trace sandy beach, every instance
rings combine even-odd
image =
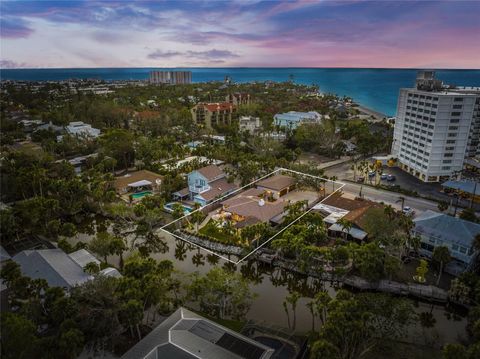
[[[380,121],[384,119],[384,118],[388,118],[389,116],[361,105],[360,104],[356,104],[355,108],[357,108],[361,113],[362,114],[369,116],[374,116],[376,120]]]

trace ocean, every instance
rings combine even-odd
[[[255,81],[286,81],[292,78],[296,83],[305,84],[317,84],[322,92],[352,97],[355,101],[366,107],[390,116],[395,115],[398,92],[400,88],[413,86],[417,70],[413,69],[362,69],[340,68],[181,68],[180,70],[192,70],[192,82],[220,81],[224,80],[225,76],[229,76],[233,81],[241,83]],[[148,78],[149,70],[163,70],[159,68],[90,68],[73,69],[0,69],[0,79],[5,80],[49,81],[72,79],[100,79],[108,81],[123,80],[143,80]],[[437,77],[446,83],[462,86],[480,86],[480,70],[437,70]]]

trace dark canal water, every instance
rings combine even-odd
[[[168,252],[153,254],[152,258],[159,260],[171,260],[177,270],[187,275],[194,272],[206,273],[215,266],[221,266],[227,269],[236,270],[245,277],[252,280],[252,291],[257,295],[246,318],[262,323],[288,327],[287,317],[283,307],[283,302],[290,291],[296,290],[305,296],[298,301],[296,313],[297,321],[296,331],[301,332],[308,332],[312,326],[312,317],[306,305],[317,291],[324,289],[334,296],[337,289],[329,282],[323,282],[316,279],[297,275],[285,270],[254,261],[250,261],[236,265],[222,259],[190,245],[165,233],[164,238],[168,245]],[[410,327],[409,331],[402,340],[419,344],[434,343],[439,346],[445,343],[457,342],[466,336],[465,329],[466,322],[465,318],[447,311],[444,306],[415,301],[416,312],[432,312],[435,319],[435,324],[433,328],[425,329],[418,324]],[[72,242],[82,241],[87,242],[92,238],[92,234],[80,233]],[[118,258],[109,256],[109,263],[118,264]],[[319,329],[319,323],[315,323],[315,327]],[[128,258],[129,252],[124,256]],[[237,260],[233,255],[231,259]]]

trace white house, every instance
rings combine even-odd
[[[260,118],[256,117],[248,116],[241,116],[239,119],[239,130],[242,132],[246,131],[252,134],[256,133],[257,131],[261,129],[261,123]]]
[[[71,135],[74,136],[80,136],[85,137],[96,138],[100,135],[101,131],[98,129],[94,128],[89,124],[87,124],[81,121],[76,121],[74,122],[70,122],[68,126],[66,126],[66,132]]]
[[[290,111],[285,113],[277,114],[274,117],[274,122],[276,126],[282,127],[290,129],[295,129],[300,125],[306,123],[320,123],[322,119],[322,115],[315,111],[304,112]]]

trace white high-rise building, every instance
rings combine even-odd
[[[431,71],[422,71],[417,74],[416,88],[400,88],[392,147],[392,154],[397,160],[401,168],[425,182],[435,182],[447,180],[458,175],[463,168],[465,159],[471,157],[480,156],[480,87],[473,88],[446,86],[440,81],[435,79],[435,73]]]

